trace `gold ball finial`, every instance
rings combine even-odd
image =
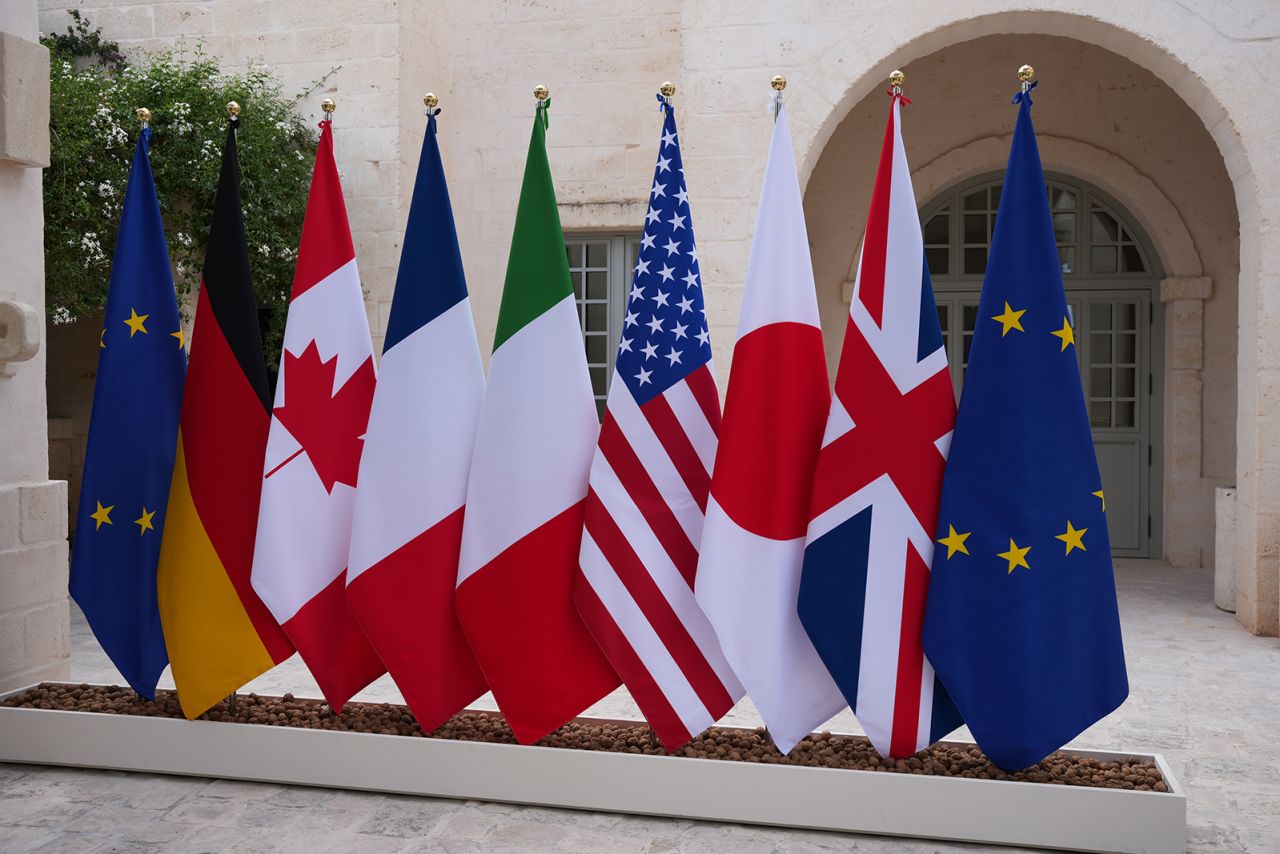
[[[770,85],[776,91],[780,92],[784,90],[787,84],[786,78],[781,75],[776,75],[771,78]]]
[[[336,108],[336,105],[333,99],[326,98],[321,101],[321,109],[326,115],[331,117]]]
[[[1018,70],[1017,75],[1019,80],[1024,83],[1034,82],[1036,75],[1034,68],[1030,65],[1024,64]]]
[[[226,106],[228,114],[233,117],[238,117],[241,112],[241,106],[235,101],[229,101]]]
[[[889,76],[889,81],[892,86],[899,87],[903,85],[905,81],[905,74],[900,70],[893,70]]]
[[[549,89],[544,85],[537,85],[534,89],[533,93],[535,98],[540,101],[545,100],[549,97]]]
[[[676,93],[676,86],[671,81],[665,81],[660,85],[659,90],[664,97],[670,98]]]
[[[137,120],[143,123],[149,123],[152,118],[152,113],[147,107],[140,107],[136,109],[136,114]]]
[[[424,105],[429,109],[433,109],[437,107],[439,103],[439,98],[434,93],[428,92],[423,98]]]

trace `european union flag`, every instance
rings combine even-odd
[[[138,694],[152,700],[157,682],[168,661],[157,605],[156,570],[174,460],[186,360],[168,252],[148,153],[150,130],[144,127],[137,143],[125,196],[109,286],[70,570],[70,593],[85,614],[95,635],[121,674]]]
[[[1038,762],[1122,704],[1128,691],[1103,494],[1083,396],[1071,318],[1067,308],[1043,174],[1031,118],[1029,90],[1014,96],[1019,112],[992,241],[968,367],[943,484],[937,535],[923,638],[925,652],[985,754],[1004,769],[1019,769]]]

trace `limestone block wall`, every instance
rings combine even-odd
[[[0,354],[10,354],[14,360],[0,361],[0,508],[0,691],[46,679],[69,676],[69,623],[67,597],[66,484],[49,480],[45,416],[45,353],[43,337],[44,296],[41,167],[48,164],[48,53],[38,44],[35,0],[12,0],[0,6],[0,209],[4,214],[0,235],[0,258],[5,259],[0,277]]]

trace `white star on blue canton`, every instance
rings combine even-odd
[[[634,246],[637,256],[616,357],[616,379],[640,405],[663,393],[708,364],[711,356],[700,276],[696,262],[695,239],[674,112],[668,106],[663,122],[662,140],[657,157],[642,236]],[[666,249],[660,259],[657,249]]]
[[[690,259],[690,263],[694,263],[698,261],[698,257],[696,247],[695,245],[691,245],[691,246],[687,253]]]

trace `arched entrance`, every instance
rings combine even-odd
[[[1035,34],[997,34],[961,41],[904,63],[912,105],[903,110],[903,126],[916,194],[926,220],[948,213],[927,226],[931,267],[955,350],[951,361],[962,366],[966,308],[973,314],[1014,117],[1006,92],[1016,57],[1035,57],[1042,76],[1035,109],[1037,135],[1055,206],[1085,381],[1118,556],[1163,558],[1178,566],[1211,566],[1214,553],[1214,489],[1236,482],[1237,351],[1239,319],[1237,282],[1241,280],[1240,228],[1230,171],[1212,136],[1189,106],[1164,81],[1126,57],[1079,39]],[[887,104],[880,86],[854,103],[815,158],[804,194],[830,367],[838,360],[858,243],[862,236]]]
[[[1162,272],[1150,242],[1125,209],[1096,186],[1065,175],[1049,173],[1047,190],[1070,312],[1077,337],[1077,354],[1104,488],[1113,553],[1122,557],[1152,557],[1161,555],[1162,410],[1159,395],[1164,386],[1158,290]],[[931,199],[921,209],[928,261],[957,397],[963,385],[983,277],[1003,181],[1000,174],[988,174],[955,185]]]

